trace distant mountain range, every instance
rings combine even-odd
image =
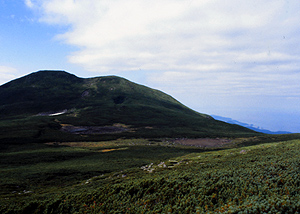
[[[180,103],[172,97],[158,90],[134,83],[121,77],[111,76],[88,78],[81,78],[64,71],[39,71],[14,80],[0,86],[0,138],[30,139],[47,141],[94,140],[101,140],[109,135],[115,138],[126,137],[156,138],[163,137],[188,137],[253,136],[259,133],[239,125],[226,123],[218,120],[214,120],[211,116],[194,111]]]
[[[261,127],[257,127],[252,124],[249,124],[238,121],[231,118],[214,115],[211,115],[214,119],[226,122],[227,123],[239,125],[250,129],[255,131],[267,134],[289,134],[292,132],[282,131],[276,131],[276,132],[260,128]]]

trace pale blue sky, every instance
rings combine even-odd
[[[107,75],[120,75],[132,81],[164,91],[196,111],[228,117],[275,131],[281,130],[295,132],[300,132],[300,68],[300,5],[298,0],[255,0],[251,1],[231,0],[185,0],[125,0],[0,0],[0,84],[35,71],[47,69],[64,70],[81,77],[89,77]]]

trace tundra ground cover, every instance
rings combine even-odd
[[[142,139],[133,139],[131,140],[122,140],[98,142],[51,143],[43,144],[11,145],[0,153],[0,194],[16,196],[15,195],[26,190],[26,191],[39,192],[50,187],[63,187],[78,183],[85,179],[95,176],[119,171],[141,166],[153,162],[158,162],[165,159],[179,156],[193,152],[201,151],[193,148],[180,148],[160,146],[157,142],[153,142]]]
[[[48,186],[44,192],[32,192],[12,195],[2,195],[1,204],[0,212],[5,213],[24,213],[28,212],[35,213],[269,213],[295,213],[300,210],[300,162],[299,158],[300,152],[300,140],[284,141],[216,151],[202,150],[191,150],[187,151],[172,147],[143,146],[139,148],[134,147],[135,151],[129,149],[97,154],[116,154],[119,158],[122,153],[130,152],[131,154],[143,152],[137,149],[144,148],[141,162],[124,170],[118,169],[112,172],[99,175],[80,180],[65,187]],[[154,162],[152,156],[147,160],[147,152],[156,154]],[[133,162],[136,158],[131,157]]]

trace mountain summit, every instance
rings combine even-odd
[[[162,137],[208,137],[246,135],[252,135],[256,133],[243,127],[215,120],[210,116],[196,112],[185,106],[170,96],[158,90],[137,84],[117,76],[109,76],[90,78],[80,78],[64,71],[38,71],[0,86],[0,116],[1,134],[8,137],[5,130],[12,130],[10,137],[24,136],[36,139],[53,140],[64,139],[69,137],[73,139],[99,139],[104,136],[113,135],[119,137],[149,137],[153,138]]]

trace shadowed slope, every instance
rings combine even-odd
[[[3,130],[10,130],[16,133],[8,135],[2,132],[7,138],[23,136],[36,139],[53,140],[57,139],[64,140],[82,140],[82,136],[74,136],[74,134],[64,133],[59,130],[63,124],[67,124],[75,126],[111,126],[115,124],[122,124],[130,129],[126,132],[114,134],[114,137],[192,137],[247,135],[252,135],[256,133],[251,130],[235,125],[232,125],[218,121],[207,115],[196,112],[183,105],[172,97],[160,91],[131,82],[123,78],[112,76],[89,78],[80,78],[63,71],[39,71],[15,80],[0,86],[0,125]],[[94,135],[89,135],[87,139],[98,139],[104,136]],[[22,133],[18,133],[22,124]]]

